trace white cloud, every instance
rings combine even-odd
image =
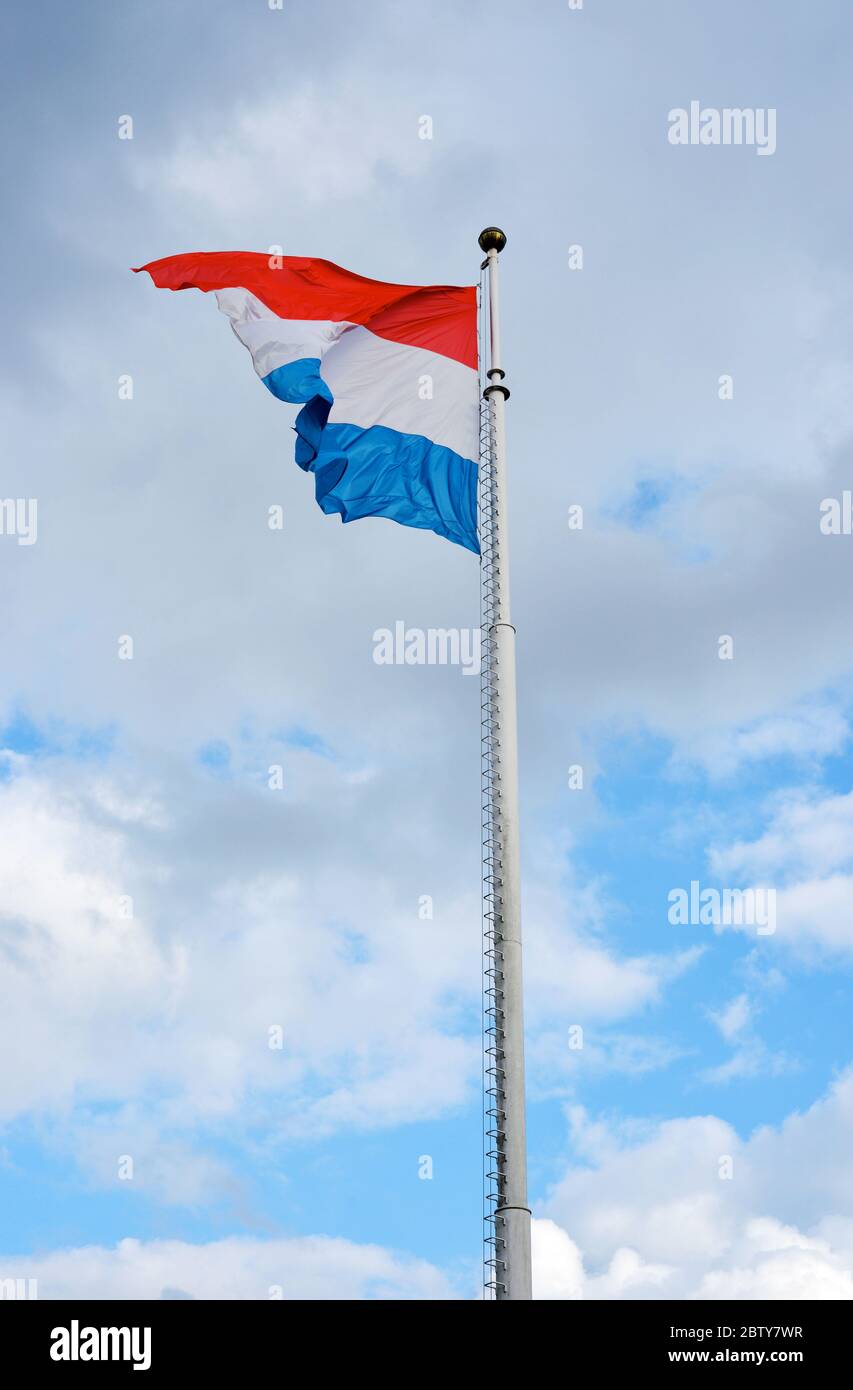
[[[182,1241],[122,1239],[115,1247],[88,1246],[25,1256],[0,1254],[0,1280],[36,1280],[40,1300],[185,1298],[222,1300],[315,1299],[450,1299],[463,1296],[459,1285],[437,1266],[401,1253],[324,1236],[270,1239],[232,1237],[197,1245]],[[748,1219],[718,1268],[694,1273],[695,1285],[686,1288],[680,1270],[673,1264],[649,1262],[633,1247],[617,1246],[602,1273],[588,1273],[577,1245],[560,1225],[542,1217],[532,1222],[533,1294],[537,1300],[692,1298],[729,1299],[849,1299],[853,1297],[852,1244],[840,1250],[821,1237],[810,1237],[771,1218]]]
[[[713,1084],[725,1083],[735,1078],[780,1074],[797,1068],[795,1062],[782,1052],[772,1052],[756,1032],[756,1023],[759,1007],[746,992],[734,998],[719,1011],[709,1010],[709,1017],[716,1026],[724,1040],[732,1046],[731,1056],[723,1063],[703,1070],[702,1079]]]
[[[418,115],[409,96],[394,90],[392,81],[384,81],[382,92],[351,77],[341,77],[331,101],[328,86],[307,81],[290,93],[242,101],[224,115],[218,111],[199,114],[199,128],[182,133],[173,149],[156,160],[147,159],[135,166],[139,188],[164,200],[190,199],[220,218],[262,216],[286,239],[289,229],[281,226],[282,190],[287,190],[287,199],[320,204],[370,196],[381,178],[422,176],[429,171],[432,142],[418,137]],[[285,254],[301,254],[296,247],[284,245]]]
[[[287,1299],[444,1299],[456,1296],[448,1278],[433,1265],[379,1247],[320,1236],[265,1240],[233,1237],[198,1245],[176,1240],[142,1241],[124,1238],[113,1248],[93,1246],[58,1251],[38,1256],[0,1255],[0,1279],[37,1279],[39,1299],[154,1299],[188,1297],[195,1299],[266,1300],[272,1296]]]
[[[796,882],[806,876],[821,876],[853,863],[853,793],[820,797],[802,792],[778,793],[771,804],[771,817],[768,829],[754,841],[742,841],[714,850],[711,857],[715,872],[766,878],[772,875],[777,881]]]
[[[563,1176],[539,1211],[548,1223],[543,1260],[548,1287],[558,1287],[562,1268],[570,1268],[573,1286],[589,1297],[762,1298],[849,1298],[853,1292],[853,1193],[843,1163],[853,1137],[853,1069],[841,1077],[826,1096],[803,1114],[792,1114],[778,1130],[765,1126],[743,1141],[728,1124],[710,1115],[614,1129],[575,1109],[572,1113],[572,1144],[580,1162]],[[618,1281],[619,1269],[634,1275]],[[583,1277],[576,1268],[582,1258]]]
[[[853,793],[825,796],[790,791],[774,796],[768,829],[755,840],[715,846],[708,855],[714,874],[777,886],[775,941],[816,962],[823,957],[853,953]]]
[[[853,875],[834,874],[825,879],[811,880],[782,890],[778,897],[778,916],[780,941],[790,944],[803,955],[819,959],[828,955],[844,954],[849,956],[853,949]]]
[[[538,1299],[577,1299],[583,1296],[584,1275],[582,1259],[578,1248],[565,1231],[552,1221],[545,1219],[533,1219],[531,1234],[533,1281],[533,1298]]]
[[[684,1055],[684,1049],[667,1038],[637,1033],[626,1033],[603,1026],[586,1027],[581,1034],[577,1032],[577,1024],[570,1027],[529,1030],[525,1053],[528,1076],[528,1097],[533,1102],[569,1094],[598,1075],[612,1073],[630,1076],[639,1076],[665,1068]]]
[[[850,737],[849,723],[839,709],[824,703],[812,703],[762,717],[740,728],[713,731],[705,738],[699,733],[693,742],[692,755],[714,779],[729,778],[743,765],[774,758],[793,757],[817,765],[821,759],[841,751]]]
[[[748,994],[743,993],[733,999],[721,1010],[717,1012],[711,1012],[710,1017],[717,1026],[726,1041],[733,1041],[748,1025],[751,1018],[751,1008]]]
[[[704,953],[701,946],[663,954],[624,954],[608,945],[607,925],[617,909],[597,880],[585,880],[571,868],[571,851],[552,836],[537,835],[524,882],[525,990],[538,1030],[556,1024],[565,1031],[569,1024],[595,1021],[615,1022],[658,1003],[666,988],[692,969]]]
[[[533,1218],[532,1226],[533,1298],[539,1300],[616,1299],[624,1297],[654,1297],[654,1291],[668,1279],[672,1271],[665,1265],[645,1264],[634,1250],[622,1247],[616,1250],[605,1273],[591,1278],[585,1273],[581,1252],[566,1232],[552,1220]]]
[[[43,1117],[42,1136],[73,1157],[89,1183],[115,1185],[120,1155],[134,1158],[134,1187],[165,1202],[196,1205],[227,1193],[230,1180],[223,1162],[204,1156],[204,1139],[226,1128],[233,1142],[259,1127],[267,1143],[396,1125],[445,1114],[474,1100],[479,1083],[480,915],[476,892],[459,892],[457,873],[435,875],[428,844],[423,861],[406,859],[413,824],[396,826],[392,800],[371,782],[348,784],[345,764],[287,748],[288,793],[279,801],[235,755],[233,779],[223,781],[198,768],[151,757],[144,777],[118,765],[113,773],[61,758],[14,760],[13,775],[0,783],[0,944],[6,963],[0,979],[0,1045],[19,1062],[0,1075],[0,1115]],[[547,1071],[555,1026],[577,1012],[594,1031],[647,1006],[695,959],[693,954],[621,961],[591,934],[588,917],[569,917],[557,892],[544,886],[532,894],[529,1005],[531,1050]],[[631,1071],[666,1064],[673,1051],[639,1036],[592,1032],[591,1064]],[[434,893],[434,917],[425,923],[417,914],[423,888]],[[327,845],[335,845],[335,876],[326,873]],[[282,1047],[269,1047],[272,1028],[282,1029]]]
[[[204,815],[210,788],[188,775],[183,788],[198,799],[194,812],[173,809],[166,824],[144,811],[145,797],[122,798],[118,786],[106,793],[102,776],[90,796],[86,774],[55,762],[49,777],[33,768],[0,785],[0,937],[7,961],[2,980],[2,1045],[21,1059],[0,1081],[0,1109],[6,1114],[64,1106],[74,1098],[134,1100],[158,1085],[180,1089],[186,1121],[215,1122],[241,1109],[252,1086],[286,1096],[285,1127],[322,1132],[345,1124],[369,1127],[438,1112],[462,1101],[478,1068],[477,1043],[457,1030],[452,997],[478,987],[479,937],[472,931],[467,951],[456,928],[469,905],[446,902],[431,932],[432,951],[424,952],[415,896],[406,915],[390,883],[377,883],[373,894],[323,891],[306,863],[289,866],[255,842],[255,861],[217,861],[221,827]],[[264,811],[254,787],[237,794],[246,826],[255,821],[262,840]],[[133,1153],[131,1116],[140,1127],[139,1147],[148,1147],[141,1115],[129,1109],[120,1126]],[[284,1047],[270,1050],[269,1029],[283,1028]],[[351,958],[349,942],[360,941],[364,959]],[[122,916],[122,900],[132,900],[133,918]]]
[[[730,1268],[708,1272],[703,1278],[695,1296],[700,1298],[721,1299],[770,1299],[853,1300],[853,1252],[850,1247],[840,1252],[832,1249],[828,1242],[803,1236],[799,1231],[768,1218],[750,1220],[732,1252]]]

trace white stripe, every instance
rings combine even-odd
[[[240,287],[216,292],[219,306],[230,318],[234,332],[252,354],[256,371],[262,378],[280,366],[305,357],[321,358],[321,373],[335,399],[328,421],[353,424],[365,429],[377,424],[408,434],[421,435],[474,461],[479,455],[479,384],[477,371],[455,360],[420,347],[391,342],[358,325],[320,320],[301,321],[279,318],[253,295]]]
[[[323,358],[330,345],[353,324],[318,320],[281,319],[256,297],[244,289],[237,287],[215,292],[219,307],[230,318],[233,331],[250,352],[258,375],[264,377],[281,365],[306,357]]]
[[[328,421],[350,423],[365,428],[379,424],[403,433],[421,435],[473,461],[478,458],[479,400],[478,374],[475,370],[445,356],[415,346],[398,344],[380,337],[358,325],[337,340],[323,359],[321,372],[335,399]]]

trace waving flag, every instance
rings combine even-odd
[[[185,254],[161,259],[142,267],[159,288],[213,290],[237,337],[250,350],[256,371],[273,395],[284,401],[304,404],[296,420],[296,462],[315,476],[316,500],[325,513],[339,513],[344,523],[366,516],[385,516],[405,525],[431,530],[477,553],[477,470],[479,423],[476,287],[394,285],[364,278],[324,260],[239,252]]]

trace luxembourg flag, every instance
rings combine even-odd
[[[477,553],[477,460],[479,456],[479,398],[476,287],[395,285],[363,278],[326,260],[236,252],[173,255],[141,267],[160,288],[213,290],[237,337],[251,353],[256,372],[273,395],[284,401],[304,404],[296,419],[296,463],[315,475],[316,499],[325,514],[338,513],[345,523],[366,516],[385,516],[404,525],[431,530]]]

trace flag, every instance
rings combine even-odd
[[[404,525],[431,530],[477,553],[477,460],[479,456],[479,391],[476,287],[394,285],[358,276],[326,260],[239,252],[174,255],[142,266],[159,288],[213,290],[237,337],[250,351],[256,372],[274,397],[304,405],[296,420],[296,462],[315,477],[316,499],[325,514],[338,513],[345,523],[365,516],[385,516]]]

